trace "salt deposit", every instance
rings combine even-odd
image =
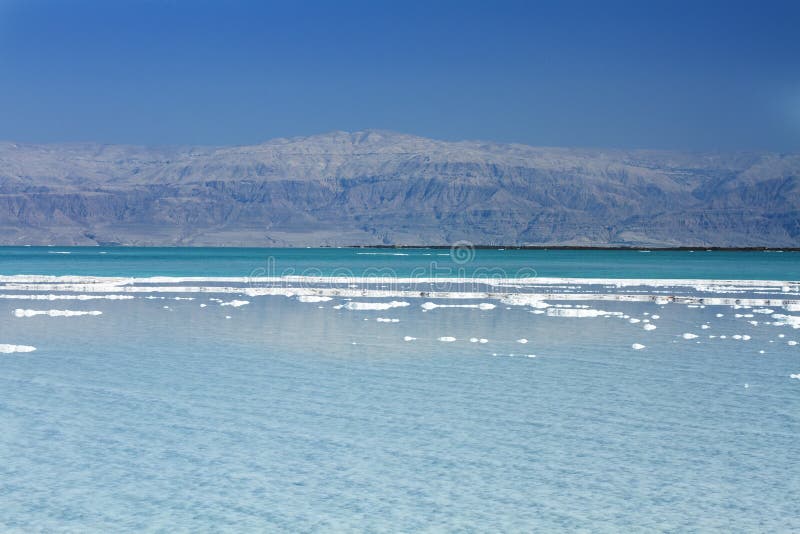
[[[470,304],[438,304],[431,302],[425,302],[420,306],[425,310],[430,310],[438,308],[470,308],[484,310],[491,310],[496,308],[495,304],[488,303]]]
[[[309,303],[313,303],[326,302],[332,300],[332,297],[327,296],[311,295],[301,295],[297,297],[298,302]]]
[[[232,301],[220,303],[220,307],[221,306],[240,307],[246,305],[248,305],[250,302],[246,300],[232,300]]]
[[[21,309],[15,309],[13,315],[18,318],[40,316],[42,315],[52,317],[67,317],[90,316],[97,316],[102,315],[102,311],[85,311],[63,310],[43,310]]]
[[[410,303],[403,301],[379,302],[348,302],[345,308],[351,310],[386,310],[401,307],[406,307],[410,305]]]
[[[4,354],[19,353],[25,353],[32,352],[36,350],[36,348],[32,346],[22,345],[0,344],[0,353]]]

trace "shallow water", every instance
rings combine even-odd
[[[0,354],[0,524],[2,530],[334,530],[406,531],[428,529],[495,531],[563,530],[650,531],[791,531],[800,529],[796,505],[800,497],[800,378],[799,330],[791,318],[799,314],[797,284],[653,284],[640,287],[553,281],[497,288],[477,296],[452,287],[446,298],[411,296],[405,289],[366,283],[283,288],[284,294],[263,295],[273,285],[231,281],[87,281],[70,291],[49,278],[0,280],[0,344],[36,347],[36,351]],[[185,264],[167,267],[164,259],[98,268],[96,264],[62,265],[63,255],[51,255],[19,273],[116,275],[193,274]],[[794,267],[769,264],[752,272],[779,272],[771,279],[792,281]],[[212,258],[218,275],[245,276],[235,264]],[[621,272],[653,276],[663,266],[620,266]],[[408,303],[384,309],[349,309],[348,304]],[[88,315],[25,314],[25,310],[102,312]],[[0,261],[6,275],[25,260]],[[424,306],[428,301],[440,305],[485,304],[482,308]],[[357,293],[368,289],[384,293],[361,298]]]

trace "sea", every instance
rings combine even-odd
[[[562,532],[799,532],[800,516],[800,253],[793,251],[481,249],[462,242],[451,248],[347,248],[291,249],[86,247],[0,247],[0,532]]]

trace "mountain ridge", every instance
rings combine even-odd
[[[278,138],[254,145],[153,147],[91,143],[39,144],[0,142],[0,244],[72,244],[298,246],[319,246],[417,244],[440,245],[461,240],[487,245],[685,246],[782,247],[800,246],[800,154],[763,152],[684,152],[667,150],[540,147],[479,141],[441,141],[381,130],[338,131],[306,137]]]

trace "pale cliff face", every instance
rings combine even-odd
[[[39,145],[0,143],[0,244],[27,244],[272,245],[439,244],[465,239],[480,244],[684,245],[731,246],[800,246],[800,155],[764,153],[726,154],[621,150],[545,148],[477,142],[443,142],[378,130],[273,140],[259,145],[236,147],[143,147],[87,144]]]

